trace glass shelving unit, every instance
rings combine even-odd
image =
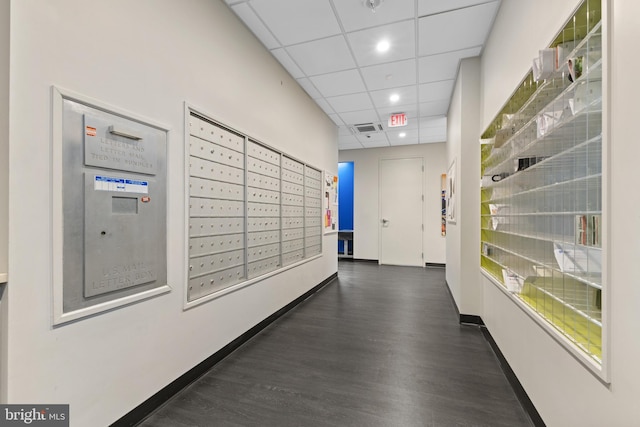
[[[602,78],[603,74],[601,4],[599,0],[585,0],[549,48],[557,62],[545,79],[535,80],[533,71],[528,74],[501,111],[482,136],[481,265],[483,270],[535,313],[598,364],[602,364],[602,310],[601,297],[604,286],[602,278]]]

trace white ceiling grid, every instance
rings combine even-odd
[[[447,114],[460,59],[480,55],[500,4],[500,0],[381,0],[374,13],[366,4],[371,0],[224,0],[237,15],[338,126],[339,149],[356,149],[439,142],[446,141]],[[352,126],[364,123],[382,123],[384,130],[376,133],[361,134],[352,132]],[[391,113],[407,114],[408,123],[405,127],[388,128],[388,119]],[[381,54],[375,47],[383,39],[390,44],[389,50]],[[398,101],[390,101],[391,95],[398,95]]]

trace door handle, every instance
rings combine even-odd
[[[389,221],[389,220],[384,218],[380,220],[382,221],[381,222],[383,226],[384,226],[388,225]]]

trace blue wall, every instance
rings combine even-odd
[[[339,230],[353,230],[354,216],[354,162],[342,162],[338,164],[338,218]],[[338,252],[344,252],[343,241],[339,240],[338,243]]]

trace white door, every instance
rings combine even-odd
[[[380,251],[379,264],[385,264],[411,266],[424,266],[423,255],[423,160],[419,158],[410,158],[406,159],[380,160],[379,207],[380,219]]]

